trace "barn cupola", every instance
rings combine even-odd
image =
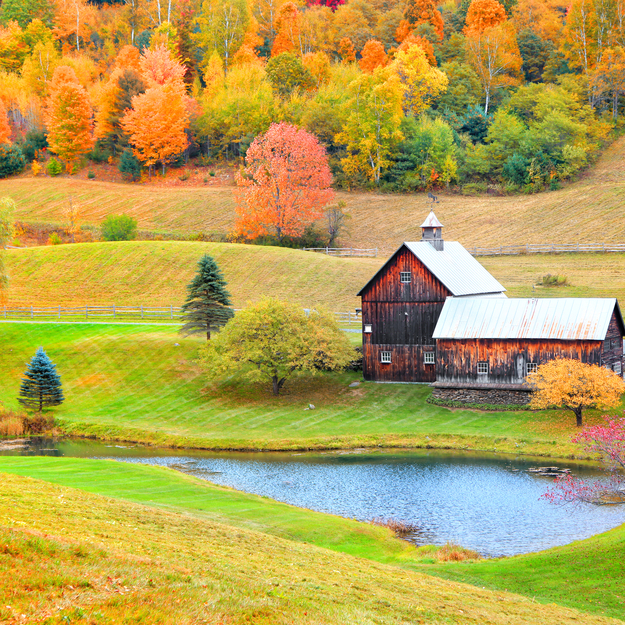
[[[438,220],[433,211],[430,212],[427,218],[421,226],[422,230],[422,242],[426,242],[433,246],[437,251],[443,251],[444,247],[444,242],[442,238],[442,225]]]

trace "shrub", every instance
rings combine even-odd
[[[40,130],[31,130],[26,133],[22,149],[25,158],[29,163],[35,160],[39,151],[48,147],[47,137],[44,131]]]
[[[546,287],[555,287],[566,286],[568,285],[568,281],[567,277],[563,275],[551,274],[545,274],[542,278],[538,284]]]
[[[51,158],[48,163],[46,168],[49,175],[54,177],[62,173],[62,166],[60,162],[55,158]]]
[[[139,180],[141,175],[141,165],[139,161],[132,151],[131,149],[125,149],[121,156],[118,168],[121,173],[129,177],[134,181]]]
[[[93,180],[95,177],[95,173],[91,170],[89,170],[87,175],[88,179]]]
[[[11,175],[19,173],[24,169],[25,163],[25,158],[20,148],[16,145],[4,144],[0,144],[0,178],[4,178]]]
[[[49,236],[48,243],[51,245],[57,245],[62,244],[62,240],[59,235],[58,233],[54,232]]]
[[[502,175],[503,179],[513,184],[522,185],[526,183],[528,179],[528,172],[530,164],[530,161],[518,153],[515,153],[511,156],[509,156],[504,165],[502,171]]]
[[[32,174],[35,176],[39,175],[40,172],[41,174],[42,169],[42,165],[37,161],[33,161],[31,165]]]
[[[109,215],[104,221],[101,226],[101,230],[102,238],[106,241],[115,241],[132,240],[135,238],[137,229],[137,220],[127,215]]]

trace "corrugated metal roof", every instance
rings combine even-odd
[[[420,241],[418,242],[408,242],[404,244],[448,289],[456,297],[494,293],[502,293],[507,290],[459,243],[444,241],[444,250],[438,251],[428,242]]]
[[[443,225],[439,222],[432,209],[424,222],[421,226],[422,228],[425,227],[441,227],[442,229]]]
[[[547,339],[570,340],[604,340],[615,306],[620,317],[620,312],[616,298],[589,298],[527,299],[515,298],[511,299],[477,298],[447,298],[432,337],[438,339]]]

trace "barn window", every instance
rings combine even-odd
[[[424,352],[424,364],[434,364],[435,362],[435,356],[434,352],[430,351],[426,352]]]
[[[380,362],[383,363],[389,364],[392,362],[391,357],[391,352],[389,351],[381,351],[380,356]]]
[[[411,283],[411,272],[400,272],[400,282],[405,284],[410,283]]]
[[[604,351],[610,350],[611,346],[610,343],[610,339],[605,339],[604,342]]]
[[[526,366],[526,375],[536,372],[538,367],[538,363],[527,363]]]
[[[364,327],[364,333],[372,333],[372,325],[370,324],[365,324]]]
[[[487,362],[478,362],[477,365],[477,371],[478,375],[487,375],[489,372],[489,363]]]
[[[621,362],[618,362],[614,363],[613,369],[615,373],[620,374],[622,373],[622,367]]]

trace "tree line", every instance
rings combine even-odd
[[[85,158],[114,161],[132,179],[187,162],[191,158],[241,160],[254,140],[274,123],[292,124],[313,134],[326,149],[335,187],[373,187],[388,191],[409,191],[457,185],[479,192],[492,184],[510,192],[554,188],[589,164],[620,127],[625,76],[625,8],[614,0],[460,0],[438,4],[432,0],[298,0],[128,0],[109,4],[79,0],[4,0],[0,9],[0,177],[12,174],[33,161],[33,173],[60,173],[60,163],[47,161],[47,151],[56,155],[70,173]]]

